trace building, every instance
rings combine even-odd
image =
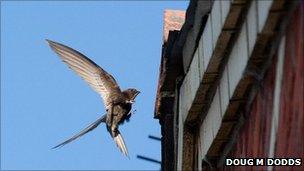
[[[230,0],[202,1],[192,0],[189,5],[184,18],[183,11],[166,11],[164,17],[164,37],[159,78],[154,117],[160,121],[162,138],[162,170],[203,170],[217,168],[224,170],[248,170],[248,166],[225,166],[225,158],[302,158],[302,166],[251,166],[250,169],[269,170],[275,169],[294,170],[304,170],[303,163],[304,155],[304,128],[303,124],[304,118],[303,104],[304,88],[304,1],[273,0],[263,1]]]

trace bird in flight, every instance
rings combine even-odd
[[[135,101],[136,96],[140,93],[137,89],[131,88],[122,91],[114,78],[99,66],[87,57],[79,52],[69,47],[64,45],[47,39],[46,40],[53,51],[57,53],[64,63],[89,84],[89,86],[99,94],[103,100],[106,110],[106,114],[88,126],[83,130],[69,139],[52,148],[61,147],[73,141],[96,128],[100,123],[105,123],[108,131],[118,147],[123,154],[128,157],[128,151],[122,136],[118,129],[119,125],[123,123],[126,119],[128,121],[132,113],[131,111],[132,105]]]

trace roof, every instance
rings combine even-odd
[[[174,43],[178,35],[178,32],[182,27],[184,23],[186,14],[185,11],[177,10],[170,10],[168,9],[164,11],[164,16],[163,21],[164,19],[163,34],[163,40],[161,62],[159,71],[160,71],[158,86],[155,105],[155,118],[159,118],[159,116],[162,104],[162,99],[167,97],[171,98],[172,94],[171,94],[166,91],[171,90],[175,91],[174,90],[174,88],[170,88],[166,87],[168,81],[174,81],[175,78],[177,73],[176,70],[177,64],[177,60],[170,60],[170,50],[174,45]],[[171,84],[169,85],[173,85],[175,84]]]
[[[178,30],[180,30],[184,22],[185,18],[185,11],[179,10],[173,10],[167,9],[164,11],[163,22],[164,20],[163,33],[163,42],[167,42],[169,33],[169,31]]]

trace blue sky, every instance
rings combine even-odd
[[[188,1],[177,1],[132,2],[120,1],[112,2],[98,1],[86,2],[82,1],[64,2],[53,1],[47,2],[16,2],[1,1],[1,168],[19,170],[53,170],[57,169],[64,170],[119,170],[126,169],[155,170],[161,167],[156,164],[136,159],[137,153],[160,160],[160,142],[146,138],[149,134],[160,136],[160,129],[158,120],[153,119],[154,106],[161,50],[162,36],[163,13],[164,9],[187,9]],[[129,151],[130,159],[126,158],[120,153],[103,125],[76,141],[56,150],[51,150],[50,148],[76,133],[99,117],[104,113],[104,108],[100,97],[88,85],[69,69],[49,47],[45,41],[46,38],[63,43],[85,54],[115,77],[123,90],[133,86],[142,92],[137,98],[134,107],[137,111],[129,123],[124,124],[120,128]]]

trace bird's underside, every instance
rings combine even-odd
[[[109,121],[109,123],[106,123],[108,132],[109,132],[112,137],[120,150],[124,155],[128,156],[128,151],[125,144],[124,140],[118,128],[121,123],[126,119],[129,114],[131,107],[128,109],[126,109],[120,105],[115,105],[117,106],[113,106],[113,110],[112,113],[110,114],[111,111],[108,111],[106,122]],[[112,117],[112,118],[108,120],[108,117]]]
[[[140,92],[135,89],[128,89],[124,91],[121,91],[115,79],[109,74],[99,66],[87,57],[79,52],[69,47],[59,43],[47,40],[50,46],[68,66],[70,68],[78,75],[89,84],[90,87],[94,90],[102,97],[107,113],[93,123],[88,126],[83,130],[79,133],[69,139],[58,145],[53,148],[60,147],[75,140],[80,137],[96,128],[100,124],[104,122],[107,126],[107,129],[117,145],[120,150],[124,155],[128,156],[128,152],[125,143],[121,134],[118,128],[119,125],[129,118],[131,114],[130,111],[135,98]]]

